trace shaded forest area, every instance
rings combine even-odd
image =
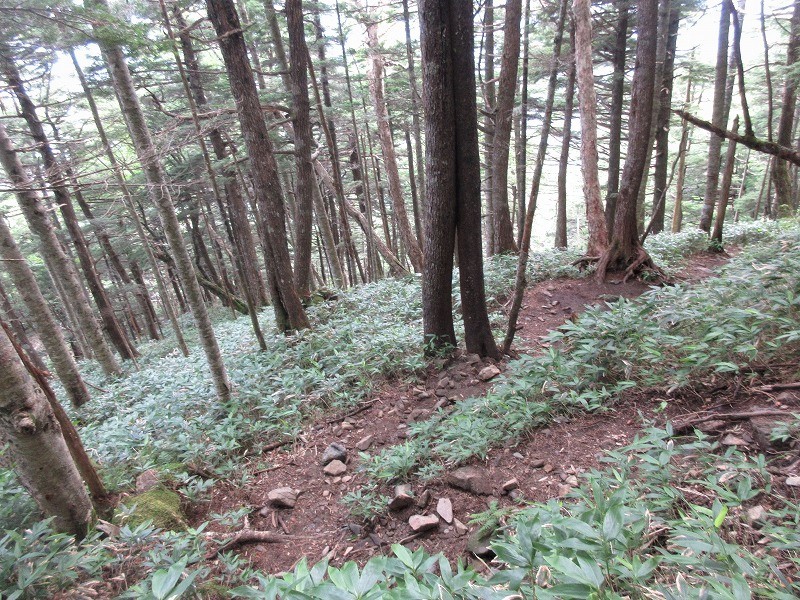
[[[0,2],[0,440],[0,529],[0,594],[17,597],[231,597],[452,598],[795,597],[800,559],[798,531],[798,209],[800,190],[797,84],[800,5],[732,0],[708,4],[666,0],[590,2],[403,0],[140,2]],[[551,430],[571,441],[557,450]]]

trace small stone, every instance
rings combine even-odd
[[[467,526],[457,519],[454,518],[453,523],[456,533],[461,536],[465,535],[469,530]]]
[[[439,381],[437,385],[437,389],[441,389],[449,387],[451,382],[450,378],[446,377],[444,377]]]
[[[341,475],[346,472],[347,468],[345,464],[341,460],[335,459],[330,462],[324,467],[323,472],[327,475],[333,476],[337,476]]]
[[[543,466],[543,469],[545,473],[550,473],[555,469],[554,465],[548,463]]]
[[[326,490],[328,489],[324,490],[323,490],[322,494],[324,498],[328,498],[329,497],[331,493],[330,490]]]
[[[572,486],[564,484],[558,486],[558,497],[564,497],[568,495],[571,491],[572,490]]]
[[[439,397],[445,397],[449,394],[447,388],[439,388],[435,390],[435,395]]]
[[[367,450],[372,444],[374,439],[373,435],[367,435],[367,436],[358,441],[355,446],[358,450],[363,451]]]
[[[473,364],[480,363],[481,359],[479,355],[474,353],[472,354],[468,354],[465,356],[465,360],[467,364]]]
[[[426,399],[431,398],[432,394],[428,391],[422,391],[421,393],[417,394],[417,398],[421,401]]]
[[[512,478],[504,483],[502,487],[503,491],[509,492],[518,488],[519,486],[519,482],[516,478]]]
[[[530,462],[530,466],[533,468],[541,468],[545,466],[547,462],[543,459],[535,459]]]
[[[342,477],[342,480],[341,478],[342,483],[346,483],[350,482],[353,478],[353,476],[349,475]]]
[[[480,536],[480,530],[474,533],[468,540],[466,545],[466,549],[477,557],[487,560],[491,560],[495,557],[495,553],[489,546],[493,532],[491,532],[487,535]]]
[[[448,524],[452,523],[453,519],[453,509],[451,500],[448,498],[440,498],[437,504],[436,513]]]
[[[428,414],[427,410],[418,408],[413,410],[410,414],[408,418],[408,422],[413,422],[422,420]]]
[[[391,511],[398,511],[408,507],[413,503],[412,489],[410,485],[405,484],[401,485],[396,485],[394,492],[394,496],[388,506]]]
[[[408,432],[404,430],[401,430],[396,433],[396,437],[399,439],[406,439],[408,436]]]
[[[519,460],[523,460],[524,459],[524,455],[523,454],[519,452],[516,452],[512,454],[513,457],[519,459]]]
[[[352,534],[356,536],[360,536],[362,532],[362,528],[360,525],[353,523],[348,523],[346,527],[347,527]]]
[[[430,490],[426,489],[419,495],[416,501],[416,505],[420,508],[425,508],[430,501],[431,495]]]
[[[444,397],[446,398],[440,398],[436,403],[433,410],[436,411],[440,409],[444,408],[452,404],[454,402],[450,399],[452,398],[448,398]]]
[[[259,510],[259,516],[264,517],[264,518],[268,516],[270,512],[269,508],[266,505]]]
[[[727,434],[721,441],[722,444],[728,446],[743,446],[747,444],[743,439],[732,434]]]
[[[343,422],[341,425],[341,429],[345,431],[351,430],[353,429],[353,425],[352,424],[347,422]]]
[[[333,484],[337,484],[341,483],[342,479],[342,477],[334,477],[332,481]]]
[[[748,509],[746,513],[747,519],[749,523],[753,524],[759,521],[764,521],[766,517],[766,511],[762,505],[757,505]]]
[[[578,485],[578,481],[576,476],[572,475],[570,475],[565,479],[565,483],[571,486],[575,487]]]
[[[148,469],[140,474],[136,479],[136,491],[140,493],[152,490],[160,484],[160,478],[158,472],[154,469]]]
[[[446,480],[451,486],[477,494],[484,495],[490,495],[492,492],[492,487],[487,474],[484,470],[476,467],[461,467],[448,475]]]
[[[510,498],[515,501],[519,499],[523,499],[525,497],[519,489],[514,489],[509,492],[509,498]]]
[[[417,533],[428,531],[437,528],[439,524],[439,518],[435,515],[412,515],[408,522],[412,530]]]
[[[278,508],[292,508],[295,506],[299,491],[288,487],[282,487],[271,490],[268,494],[267,497],[272,506]]]
[[[480,370],[478,374],[478,378],[483,381],[488,381],[499,375],[501,371],[496,365],[490,365]]]
[[[343,463],[347,460],[347,449],[341,444],[334,442],[329,445],[324,452],[321,459],[321,463],[323,466],[327,465],[333,461],[339,461]]]
[[[800,476],[792,476],[787,478],[785,482],[787,486],[798,487],[800,487]]]

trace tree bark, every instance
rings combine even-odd
[[[496,253],[516,252],[517,248],[514,238],[508,203],[508,172],[513,113],[520,49],[520,30],[522,7],[521,0],[507,0],[505,10],[504,45],[498,87],[497,101],[494,113],[494,135],[492,145],[491,187],[494,224],[494,249]]]
[[[22,483],[46,515],[54,517],[54,526],[60,531],[82,538],[87,534],[92,514],[92,507],[79,473],[69,453],[59,424],[48,401],[26,370],[4,328],[0,327],[0,363],[3,367],[0,371],[0,438],[9,444],[15,460],[15,469]]]
[[[675,200],[672,218],[671,230],[673,234],[681,231],[683,216],[683,193],[686,171],[686,158],[690,143],[688,121],[683,119],[678,152],[679,153],[678,172],[676,185]],[[684,106],[689,106],[692,96],[692,74],[690,70],[688,78]]]
[[[309,328],[309,322],[294,285],[286,233],[284,206],[278,172],[272,145],[263,117],[257,90],[247,55],[245,43],[237,12],[232,0],[207,0],[208,13],[216,32],[225,63],[232,92],[237,101],[237,110],[250,161],[256,199],[262,219],[263,231],[266,237],[266,246],[271,257],[269,266],[273,291],[273,304],[279,329],[285,331]]]
[[[425,198],[425,192],[424,157],[422,145],[422,132],[419,103],[419,96],[410,27],[410,18],[408,6],[408,0],[402,0],[406,39],[406,47],[407,69],[410,86],[412,122],[414,137],[415,156],[417,181],[416,182],[417,192],[420,198]],[[419,232],[418,237],[422,243],[423,238]],[[420,222],[420,232],[424,226]],[[410,153],[408,161],[412,162]],[[422,211],[419,210],[421,220]]]
[[[488,212],[487,223],[487,252],[491,256],[497,253],[496,247],[495,222],[493,199],[493,176],[492,172],[493,156],[494,120],[493,116],[496,106],[496,93],[497,83],[495,79],[494,6],[494,0],[485,0],[484,5],[483,28],[484,39],[483,50],[483,79],[484,109],[485,115],[483,124],[485,177],[482,183]]]
[[[608,248],[601,256],[597,266],[596,277],[602,281],[609,269],[626,268],[626,278],[643,266],[653,266],[652,262],[640,243],[638,234],[637,199],[647,154],[645,145],[649,143],[655,79],[658,8],[658,0],[639,0],[637,19],[638,29],[636,59],[632,84],[631,106],[629,120],[629,146],[622,174],[618,201],[613,230]]]
[[[400,236],[405,247],[414,270],[418,272],[422,270],[423,261],[422,250],[419,242],[414,235],[408,218],[402,191],[395,150],[389,124],[389,116],[384,93],[383,73],[384,69],[384,59],[378,47],[377,30],[378,24],[370,21],[367,25],[368,45],[370,51],[372,68],[369,74],[370,84],[370,89],[377,117],[377,130],[384,161],[384,167],[389,186],[389,192],[392,202],[394,218],[398,227]]]
[[[615,0],[614,5],[617,11],[617,20],[615,34],[615,41],[612,60],[613,67],[610,114],[609,118],[609,151],[605,214],[607,232],[611,231],[613,227],[619,188],[622,126],[628,36],[630,31],[628,26],[630,9],[629,0]]]
[[[733,172],[735,167],[736,147],[736,141],[731,141],[728,145],[725,168],[723,174],[714,226],[711,237],[712,242],[717,242],[717,247],[721,248],[723,229],[727,206],[729,201]],[[732,130],[734,133],[738,132],[739,120],[737,115],[732,124]]]
[[[555,248],[566,248],[568,244],[567,225],[567,174],[569,162],[569,156],[572,134],[571,135],[575,86],[576,88],[576,73],[574,57],[570,57],[568,67],[568,74],[565,95],[565,103],[561,150],[557,180],[558,189],[555,244]],[[571,28],[572,47],[574,47],[574,24]]]
[[[522,71],[520,85],[520,94],[519,117],[516,140],[516,184],[519,201],[516,217],[517,223],[517,244],[520,246],[523,233],[525,220],[526,175],[527,159],[527,128],[529,93],[528,89],[530,48],[530,0],[526,0],[523,18],[524,20],[522,59]]]
[[[581,155],[587,223],[589,228],[589,235],[586,252],[588,256],[598,256],[608,247],[608,235],[601,201],[598,165],[596,100],[592,61],[592,33],[590,0],[573,0],[573,11],[575,26],[575,52],[576,74],[582,135]]]
[[[0,310],[2,311],[0,319],[5,319],[9,324],[14,335],[18,340],[20,345],[36,367],[44,372],[47,368],[38,352],[36,350],[27,329],[7,293],[0,277]],[[2,242],[0,240],[0,260],[6,262],[13,259],[6,259],[3,253]],[[0,215],[0,222],[4,218]],[[41,340],[36,337],[41,345]],[[15,281],[14,286],[18,287]],[[69,349],[65,347],[68,353]],[[35,330],[31,333],[35,334]]]
[[[730,12],[728,2],[723,1],[721,7],[714,88],[714,92],[711,124],[717,128],[725,128],[725,87],[727,78],[728,60],[728,44],[730,24]],[[699,227],[706,232],[710,232],[714,208],[717,198],[720,169],[722,137],[714,135],[709,140],[706,185],[703,205],[701,211]]]
[[[452,309],[452,271],[456,235],[458,239],[461,293],[467,351],[497,358],[499,353],[492,335],[486,310],[481,251],[479,151],[477,129],[477,103],[475,95],[473,35],[474,27],[471,5],[457,0],[420,0],[420,15],[426,150],[426,238],[423,277],[423,320],[425,340],[431,349],[455,345]]]
[[[157,208],[165,235],[174,259],[177,272],[197,327],[201,344],[204,350],[214,383],[218,399],[224,403],[230,399],[230,384],[211,321],[209,317],[189,254],[185,245],[165,174],[143,113],[125,57],[120,47],[109,40],[108,36],[103,34],[101,23],[95,23],[98,44],[110,71],[116,95],[148,184],[148,195]],[[93,0],[93,5],[105,12],[109,10],[107,0]]]

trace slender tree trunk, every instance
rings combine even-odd
[[[28,177],[13,147],[4,127],[0,123],[0,160],[10,180],[14,184],[19,205],[30,228],[39,241],[40,250],[50,268],[55,269],[52,274],[62,284],[76,314],[81,331],[86,337],[99,363],[106,374],[120,374],[121,369],[106,343],[101,330],[89,305],[79,278],[71,260],[64,251],[57,237],[47,210]]]
[[[609,121],[609,151],[605,214],[607,231],[611,231],[613,226],[619,189],[622,125],[628,36],[629,36],[629,15],[630,11],[629,0],[615,0],[614,5],[617,11],[617,20],[615,32],[615,43],[613,53],[613,69],[610,112]]]
[[[493,181],[492,166],[493,162],[494,118],[494,112],[496,108],[496,95],[497,83],[495,79],[494,6],[494,0],[484,0],[483,35],[484,39],[483,50],[483,86],[485,116],[483,126],[485,176],[483,181],[485,200],[488,212],[487,225],[487,252],[491,256],[497,253],[496,247],[495,222],[493,199]]]
[[[425,190],[424,157],[422,145],[422,131],[420,113],[418,89],[410,27],[410,18],[408,4],[408,0],[402,0],[406,39],[406,46],[407,70],[410,86],[412,122],[414,135],[414,143],[416,154],[416,184],[417,192],[420,198],[425,198],[426,194]],[[421,244],[423,239],[421,233],[423,226],[420,222],[420,231],[416,232]],[[409,163],[414,162],[409,152]],[[419,210],[421,220],[423,211]]]
[[[575,52],[576,74],[582,135],[581,154],[587,220],[589,235],[586,252],[588,256],[598,256],[608,247],[608,235],[601,201],[598,165],[596,100],[592,61],[592,34],[590,0],[573,0],[573,12],[575,23]]]
[[[646,160],[652,112],[656,65],[656,47],[658,12],[658,0],[639,0],[637,14],[638,36],[629,121],[629,147],[621,179],[619,196],[614,225],[609,246],[598,262],[596,277],[602,281],[610,268],[626,268],[626,278],[642,266],[654,266],[641,245],[638,234],[637,199]]]
[[[309,323],[293,282],[292,271],[286,235],[284,206],[274,153],[261,110],[258,94],[247,58],[246,48],[237,12],[231,0],[207,0],[208,13],[217,33],[219,43],[227,69],[232,93],[237,99],[237,110],[250,161],[256,199],[263,221],[263,230],[266,235],[266,246],[272,259],[269,265],[273,290],[273,304],[279,329],[286,331],[308,328]]]
[[[683,216],[683,195],[686,171],[686,157],[688,153],[689,145],[689,127],[688,121],[682,121],[682,129],[678,152],[679,154],[678,171],[675,196],[675,202],[673,212],[671,229],[672,233],[677,233],[681,231]],[[692,78],[690,71],[688,80],[684,105],[688,106],[691,100],[692,94]]]
[[[558,190],[555,245],[556,248],[566,248],[568,244],[567,227],[567,174],[569,163],[569,154],[570,150],[574,95],[576,84],[576,71],[574,57],[570,57],[568,65],[568,75],[566,88],[564,120],[562,130],[562,141],[557,180]],[[574,23],[571,29],[572,46],[574,49]]]
[[[224,403],[230,399],[230,384],[211,321],[208,314],[190,257],[184,242],[165,174],[143,113],[125,58],[120,47],[108,40],[107,36],[100,34],[97,39],[111,74],[118,101],[147,180],[148,195],[158,210],[164,232],[174,259],[179,278],[187,297],[211,372],[218,399]],[[108,11],[107,0],[93,0],[93,4],[104,12]]]
[[[497,253],[516,252],[517,248],[515,243],[508,203],[508,172],[513,111],[520,50],[520,28],[522,8],[521,0],[507,0],[505,10],[505,24],[503,54],[501,64],[494,124],[494,136],[492,144],[492,202],[494,221],[494,248]]]
[[[714,226],[711,237],[712,242],[716,242],[721,249],[724,222],[729,201],[736,155],[736,141],[731,141],[728,145],[725,168],[723,174]],[[739,120],[737,115],[732,124],[732,131],[737,132],[739,125]]]
[[[87,534],[92,514],[92,506],[78,471],[70,455],[62,434],[61,428],[48,401],[26,370],[4,328],[0,327],[0,363],[3,367],[0,371],[0,439],[9,444],[14,458],[15,469],[22,483],[46,515],[54,517],[55,529],[83,538]]]
[[[14,335],[17,339],[24,350],[36,367],[43,371],[47,368],[39,354],[36,350],[26,328],[23,323],[21,318],[11,301],[2,283],[2,278],[0,278],[0,308],[5,319],[9,324]],[[11,260],[5,258],[2,246],[3,242],[0,240],[0,259],[6,261]],[[69,352],[69,348],[65,346],[66,351]],[[18,287],[15,281],[14,286]],[[1,222],[4,217],[0,217]]]
[[[727,78],[728,58],[728,44],[730,24],[730,12],[728,3],[723,0],[721,8],[714,89],[712,116],[712,125],[721,128],[725,127],[724,113],[725,109],[725,87]],[[701,213],[699,226],[702,231],[709,232],[711,228],[714,208],[717,198],[720,169],[722,138],[713,134],[709,140],[705,195]]]
[[[19,249],[4,218],[0,215],[0,255],[16,289],[29,311],[30,317],[46,351],[52,362],[56,373],[74,406],[78,407],[89,401],[90,397],[88,389],[83,381],[72,353],[60,327],[41,292],[33,272]]]
[[[524,12],[523,46],[522,55],[522,73],[520,85],[520,91],[521,97],[519,109],[519,117],[516,142],[516,184],[519,201],[516,217],[517,221],[517,245],[521,247],[521,241],[524,228],[525,218],[526,177],[527,145],[528,140],[527,135],[528,108],[529,94],[528,87],[530,43],[530,0],[526,0]]]
[[[794,114],[797,101],[797,76],[792,70],[800,55],[800,1],[795,1],[791,21],[786,63],[787,71],[784,82],[781,104],[782,106],[778,124],[776,141],[780,145],[788,147],[792,146],[792,134]],[[789,167],[784,160],[772,160],[772,177],[775,193],[776,217],[786,216],[792,212],[793,203]]]
[[[394,217],[398,227],[400,236],[407,251],[412,265],[415,271],[421,271],[423,258],[420,243],[414,235],[408,218],[402,191],[397,160],[389,124],[389,116],[384,94],[383,72],[384,68],[384,59],[378,47],[377,30],[377,23],[372,22],[367,24],[368,44],[371,55],[370,87],[377,118],[377,131],[381,146],[385,170],[389,186],[389,194],[392,201]]]

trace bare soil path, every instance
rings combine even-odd
[[[798,410],[800,401],[794,391],[779,396],[737,391],[734,397],[730,380],[708,393],[671,399],[666,411],[658,393],[636,390],[625,397],[613,413],[587,415],[537,430],[522,440],[499,441],[486,460],[474,463],[487,473],[488,494],[476,494],[449,486],[442,478],[414,486],[415,504],[398,511],[389,511],[368,525],[351,515],[341,499],[349,493],[356,493],[367,481],[359,469],[359,448],[372,452],[403,442],[409,422],[427,418],[438,406],[446,406],[463,398],[485,394],[492,381],[481,381],[480,372],[491,364],[466,355],[435,363],[417,382],[391,381],[384,384],[360,413],[340,419],[329,417],[308,427],[293,445],[274,450],[264,457],[271,467],[255,473],[246,487],[216,484],[210,502],[194,509],[193,520],[201,523],[212,514],[249,507],[248,528],[287,535],[287,543],[259,543],[243,545],[238,549],[259,569],[273,573],[289,570],[304,556],[311,564],[327,556],[334,565],[352,559],[362,563],[377,553],[388,552],[391,543],[403,542],[414,548],[421,544],[430,552],[442,552],[452,559],[463,557],[481,567],[480,560],[466,552],[470,515],[486,510],[491,501],[502,507],[514,506],[518,500],[544,501],[567,494],[578,482],[579,475],[598,466],[602,451],[629,443],[642,427],[639,414],[659,420],[697,412],[705,406],[778,407]],[[639,281],[600,284],[588,278],[551,280],[539,283],[527,289],[515,349],[535,353],[541,344],[539,338],[591,305],[621,296],[635,298],[650,287]],[[690,258],[678,278],[689,282],[708,277],[730,258],[726,254],[700,253]],[[440,500],[450,501],[454,522],[441,521],[437,528],[414,538],[407,519],[414,514],[435,514]],[[347,448],[346,470],[342,474],[325,475],[321,461],[322,453],[334,442]],[[758,435],[749,424],[723,421],[711,424],[710,431],[737,433],[737,439],[755,443]],[[271,490],[287,487],[300,491],[293,508],[275,508],[267,498]],[[516,490],[510,495],[503,490],[503,485],[516,479]]]

